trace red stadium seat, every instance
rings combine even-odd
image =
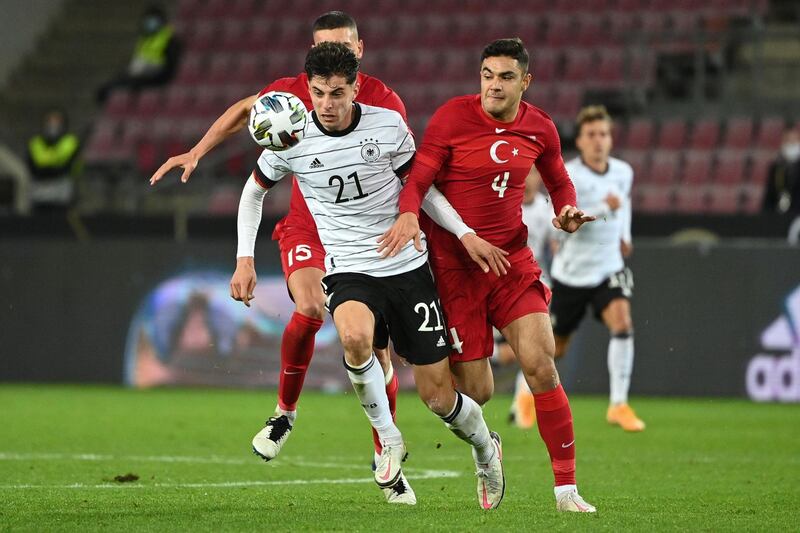
[[[648,149],[652,148],[654,131],[654,125],[651,119],[647,118],[639,118],[631,121],[628,126],[628,130],[625,145],[627,149]]]
[[[203,55],[199,53],[186,53],[180,62],[176,79],[174,83],[190,85],[201,82],[205,76],[205,60]]]
[[[159,89],[150,89],[140,92],[137,102],[136,115],[139,117],[147,117],[155,115],[162,107],[163,92]]]
[[[760,150],[752,153],[751,158],[751,163],[749,169],[749,183],[761,186],[767,181],[769,169],[771,165],[777,156],[777,152],[773,151]]]
[[[115,90],[110,95],[105,108],[105,114],[111,117],[120,118],[129,116],[135,112],[135,108],[133,95],[129,91],[123,90]]]
[[[739,187],[726,186],[717,185],[709,188],[708,208],[710,212],[720,214],[731,214],[736,213],[739,209],[741,195],[741,191]]]
[[[719,139],[719,122],[715,119],[703,119],[695,123],[689,143],[690,148],[695,149],[710,149],[716,147]]]
[[[547,83],[551,83],[557,81],[557,76],[556,72],[557,64],[557,53],[554,49],[546,48],[542,48],[533,52],[530,69],[534,77],[534,85],[542,82]]]
[[[657,147],[664,149],[680,149],[685,145],[686,139],[686,124],[684,120],[675,118],[667,120],[660,125]]]
[[[763,199],[764,191],[763,185],[747,185],[742,188],[743,194],[743,198],[742,207],[745,213],[750,214],[754,214],[761,211]]]
[[[781,117],[767,117],[762,120],[759,129],[757,138],[755,142],[756,148],[763,149],[773,150],[777,151],[781,144],[782,135],[785,128],[785,120]]]
[[[676,211],[684,213],[703,213],[707,208],[707,188],[703,186],[679,187],[676,192],[675,201],[675,207]]]
[[[691,151],[686,153],[682,174],[682,183],[692,184],[694,185],[708,183],[712,180],[711,170],[713,159],[712,152],[708,151]]]
[[[744,180],[745,172],[746,153],[742,151],[723,151],[718,154],[717,161],[715,168],[713,181],[717,184],[736,185],[741,184]]]
[[[753,132],[753,120],[749,117],[742,117],[728,120],[723,144],[724,148],[731,148],[742,149],[749,148],[751,144]]]
[[[189,87],[181,85],[175,85],[168,88],[164,103],[161,109],[162,113],[168,116],[173,117],[189,116],[192,112],[192,91]]]
[[[236,76],[234,67],[235,54],[221,53],[217,53],[212,56],[209,64],[209,68],[205,79],[206,83],[219,84],[225,83]]]
[[[588,78],[594,69],[591,68],[592,62],[592,55],[589,50],[579,49],[569,49],[565,54],[565,69],[561,79],[568,81],[579,81]]]
[[[620,88],[624,83],[624,73],[623,50],[619,48],[601,48],[598,52],[598,61],[595,73],[592,77],[590,82],[592,86],[608,88]]]
[[[607,13],[605,28],[606,37],[609,43],[620,44],[625,44],[636,25],[636,15],[633,11],[623,10],[615,10]]]
[[[647,152],[640,150],[623,150],[625,151],[620,151],[618,157],[632,166],[634,174],[633,178],[635,183],[645,183],[649,181],[649,176],[646,172],[647,158]]]
[[[649,180],[652,183],[667,185],[677,182],[680,159],[680,151],[674,151],[658,150],[653,154],[650,165],[647,172]]]
[[[575,23],[572,17],[567,14],[551,12],[547,18],[547,24],[545,32],[544,40],[541,44],[548,46],[558,47],[574,45],[573,39],[575,35]]]
[[[674,192],[672,187],[668,186],[662,186],[644,185],[640,186],[634,185],[634,210],[651,213],[664,213],[673,210],[673,200]]]
[[[246,21],[233,18],[228,18],[223,22],[221,34],[218,44],[214,49],[220,51],[239,52],[243,52],[248,50],[249,43],[246,37],[250,30],[250,24]]]
[[[219,36],[219,29],[217,23],[212,20],[200,20],[195,22],[192,32],[186,36],[187,41],[186,46],[189,51],[194,52],[207,52],[216,49]]]

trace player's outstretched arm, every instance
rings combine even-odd
[[[568,233],[572,233],[578,230],[583,223],[594,221],[596,217],[587,215],[576,207],[569,205],[562,206],[562,208],[558,216],[552,219],[552,224],[556,229],[560,229]]]
[[[258,95],[252,95],[241,100],[232,105],[215,121],[197,144],[187,152],[170,158],[156,170],[150,179],[151,186],[159,181],[170,171],[176,168],[184,168],[181,177],[181,182],[186,183],[202,157],[223,141],[244,128],[247,123],[247,117]]]
[[[257,282],[257,278],[254,266],[254,253],[255,243],[261,219],[263,200],[267,193],[267,189],[258,184],[255,178],[252,174],[244,186],[240,202],[237,217],[237,236],[238,240],[236,269],[230,283],[230,294],[233,299],[243,302],[246,306],[250,306],[249,301],[254,298],[253,291]]]

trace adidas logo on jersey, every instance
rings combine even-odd
[[[311,169],[315,169],[324,167],[324,165],[320,162],[318,158],[314,158],[309,167]]]
[[[436,345],[438,347],[442,347],[446,345],[446,343],[442,336],[440,336],[438,341]]]

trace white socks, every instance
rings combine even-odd
[[[350,367],[345,360],[344,364],[355,392],[372,426],[377,432],[381,440],[390,443],[397,443],[402,442],[401,433],[392,420],[386,390],[386,380],[382,369],[373,353],[364,365],[357,367]]]
[[[277,405],[275,409],[275,413],[277,416],[286,415],[290,423],[293,427],[297,416],[297,410],[290,411],[284,410]]]
[[[441,417],[449,429],[457,436],[473,446],[473,457],[477,463],[486,464],[490,461],[495,451],[494,445],[492,443],[488,428],[483,418],[480,406],[469,397],[456,391],[456,401],[454,407],[448,415]]]
[[[634,356],[634,346],[632,333],[626,333],[613,335],[610,340],[608,350],[608,366],[610,382],[610,405],[616,405],[622,403],[627,403]]]

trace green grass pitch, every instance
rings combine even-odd
[[[579,486],[584,497],[599,508],[596,516],[558,514],[554,508],[551,474],[545,448],[536,431],[521,431],[506,424],[509,396],[499,395],[485,408],[488,424],[503,436],[507,490],[502,506],[495,511],[483,512],[477,504],[473,466],[467,445],[453,437],[413,394],[401,395],[397,418],[411,454],[404,468],[419,498],[417,507],[389,506],[370,478],[371,440],[366,420],[353,394],[326,395],[307,391],[301,399],[298,424],[278,459],[266,464],[251,454],[250,440],[274,405],[273,391],[183,390],[136,391],[106,387],[4,385],[0,387],[0,531],[284,531],[415,531],[628,530],[784,531],[800,529],[800,405],[760,405],[734,400],[635,399],[634,405],[649,427],[643,434],[627,434],[604,423],[605,398],[575,396],[571,399],[576,426]],[[137,481],[114,481],[115,476],[137,474]]]

